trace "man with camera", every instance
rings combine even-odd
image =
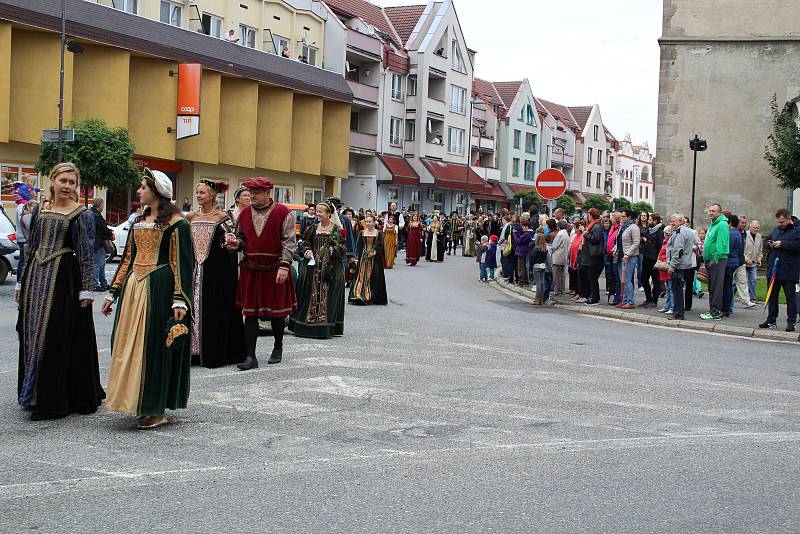
[[[786,298],[787,306],[787,332],[794,332],[796,328],[797,312],[796,285],[800,277],[800,228],[787,209],[780,209],[776,212],[777,226],[763,244],[769,249],[768,265],[766,274],[768,283],[775,277],[773,290],[768,301],[768,315],[767,320],[758,326],[764,329],[772,329],[777,328],[779,294],[782,289]]]

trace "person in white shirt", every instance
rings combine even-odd
[[[238,43],[240,39],[235,36],[235,30],[231,29],[227,34],[225,39],[229,42],[234,43]]]

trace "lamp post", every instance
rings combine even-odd
[[[690,148],[694,153],[693,162],[692,191],[691,198],[690,225],[693,229],[694,227],[695,200],[696,184],[697,156],[698,152],[707,150],[707,141],[699,138],[697,134],[695,137],[691,139],[689,144]]]
[[[64,95],[65,58],[66,34],[65,28],[66,22],[66,0],[61,0],[61,30],[60,37],[61,41],[60,58],[60,82],[58,112],[58,161],[63,163],[63,117]]]

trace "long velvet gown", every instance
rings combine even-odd
[[[193,357],[202,367],[213,368],[238,363],[244,360],[244,332],[242,312],[235,304],[237,291],[238,271],[237,253],[226,250],[223,245],[225,233],[234,231],[234,224],[228,215],[218,222],[204,221],[194,221],[190,223],[195,253],[194,282],[194,314],[192,326],[191,351]]]
[[[314,252],[315,265],[309,267],[309,260],[300,261],[296,286],[297,310],[289,319],[288,328],[295,336],[307,338],[326,339],[343,335],[345,299],[345,280],[344,267],[342,259],[346,253],[345,238],[340,235],[341,229],[334,224],[330,234],[317,234],[318,225],[313,225],[307,229],[300,252],[303,256],[308,249]]]
[[[440,221],[434,221],[429,225],[426,245],[426,260],[434,262],[443,262],[446,248],[444,228]]]
[[[74,412],[86,414],[95,412],[105,395],[100,382],[97,347],[91,306],[84,308],[80,306],[80,299],[92,299],[95,231],[93,214],[82,205],[69,214],[34,210],[27,265],[21,277],[20,301],[17,328],[19,340],[18,401],[20,405],[43,416],[58,417]]]
[[[477,233],[477,222],[473,220],[469,220],[464,225],[464,238],[462,254],[466,257],[471,257],[476,255],[476,242],[478,238]]]
[[[362,233],[359,237],[358,248],[358,264],[357,273],[350,288],[349,302],[354,304],[371,305],[369,304],[384,305],[388,304],[383,263],[384,257],[384,236],[381,231],[375,236],[366,236]]]
[[[397,226],[392,227],[394,228],[388,229],[384,233],[384,265],[385,269],[392,269],[394,265],[397,254],[397,249],[399,230]]]
[[[409,224],[408,231],[408,236],[406,244],[406,249],[405,262],[414,267],[419,261],[421,254],[422,244],[424,229],[422,223],[412,223]]]
[[[168,409],[174,410],[186,407],[189,394],[189,380],[191,360],[189,342],[192,312],[194,252],[189,223],[182,217],[166,225],[140,222],[135,224],[129,235],[123,258],[111,285],[111,295],[117,298],[117,310],[111,342],[111,366],[108,387],[107,408],[112,411],[136,414],[142,416],[160,416]],[[182,323],[172,325],[173,306],[186,307],[187,316]]]

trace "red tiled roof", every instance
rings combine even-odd
[[[406,159],[402,157],[383,154],[378,154],[379,158],[393,176],[393,183],[400,185],[419,185],[419,177]]]
[[[569,108],[565,106],[542,99],[538,99],[541,104],[558,120],[564,123],[568,127],[573,129],[579,127]]]
[[[487,183],[467,165],[460,164],[446,163],[441,161],[422,158],[420,160],[434,177],[436,187],[443,189],[466,191],[479,194],[487,192]]]
[[[569,107],[569,110],[572,114],[581,130],[584,129],[593,108],[593,106],[580,106],[576,107]]]
[[[495,183],[485,182],[485,186],[484,191],[480,193],[476,193],[475,197],[482,198],[509,200],[502,189],[499,184]]]
[[[412,5],[408,6],[403,6],[385,7],[384,12],[387,17],[401,39],[401,45],[405,46],[407,43],[417,23],[425,10],[426,5]]]
[[[513,81],[509,82],[494,82],[492,83],[506,108],[510,108],[523,82],[521,81]]]
[[[325,3],[336,13],[350,18],[357,17],[361,18],[367,23],[377,28],[396,40],[400,41],[397,34],[380,7],[364,0],[325,0]],[[397,44],[401,45],[403,44],[398,42]]]
[[[474,78],[472,88],[473,96],[477,96],[489,105],[490,107],[497,106],[497,114],[499,119],[505,119],[508,111],[502,99],[498,93],[493,83],[479,78]]]
[[[535,187],[533,186],[524,185],[508,184],[514,193],[523,192],[528,192],[535,191]]]

